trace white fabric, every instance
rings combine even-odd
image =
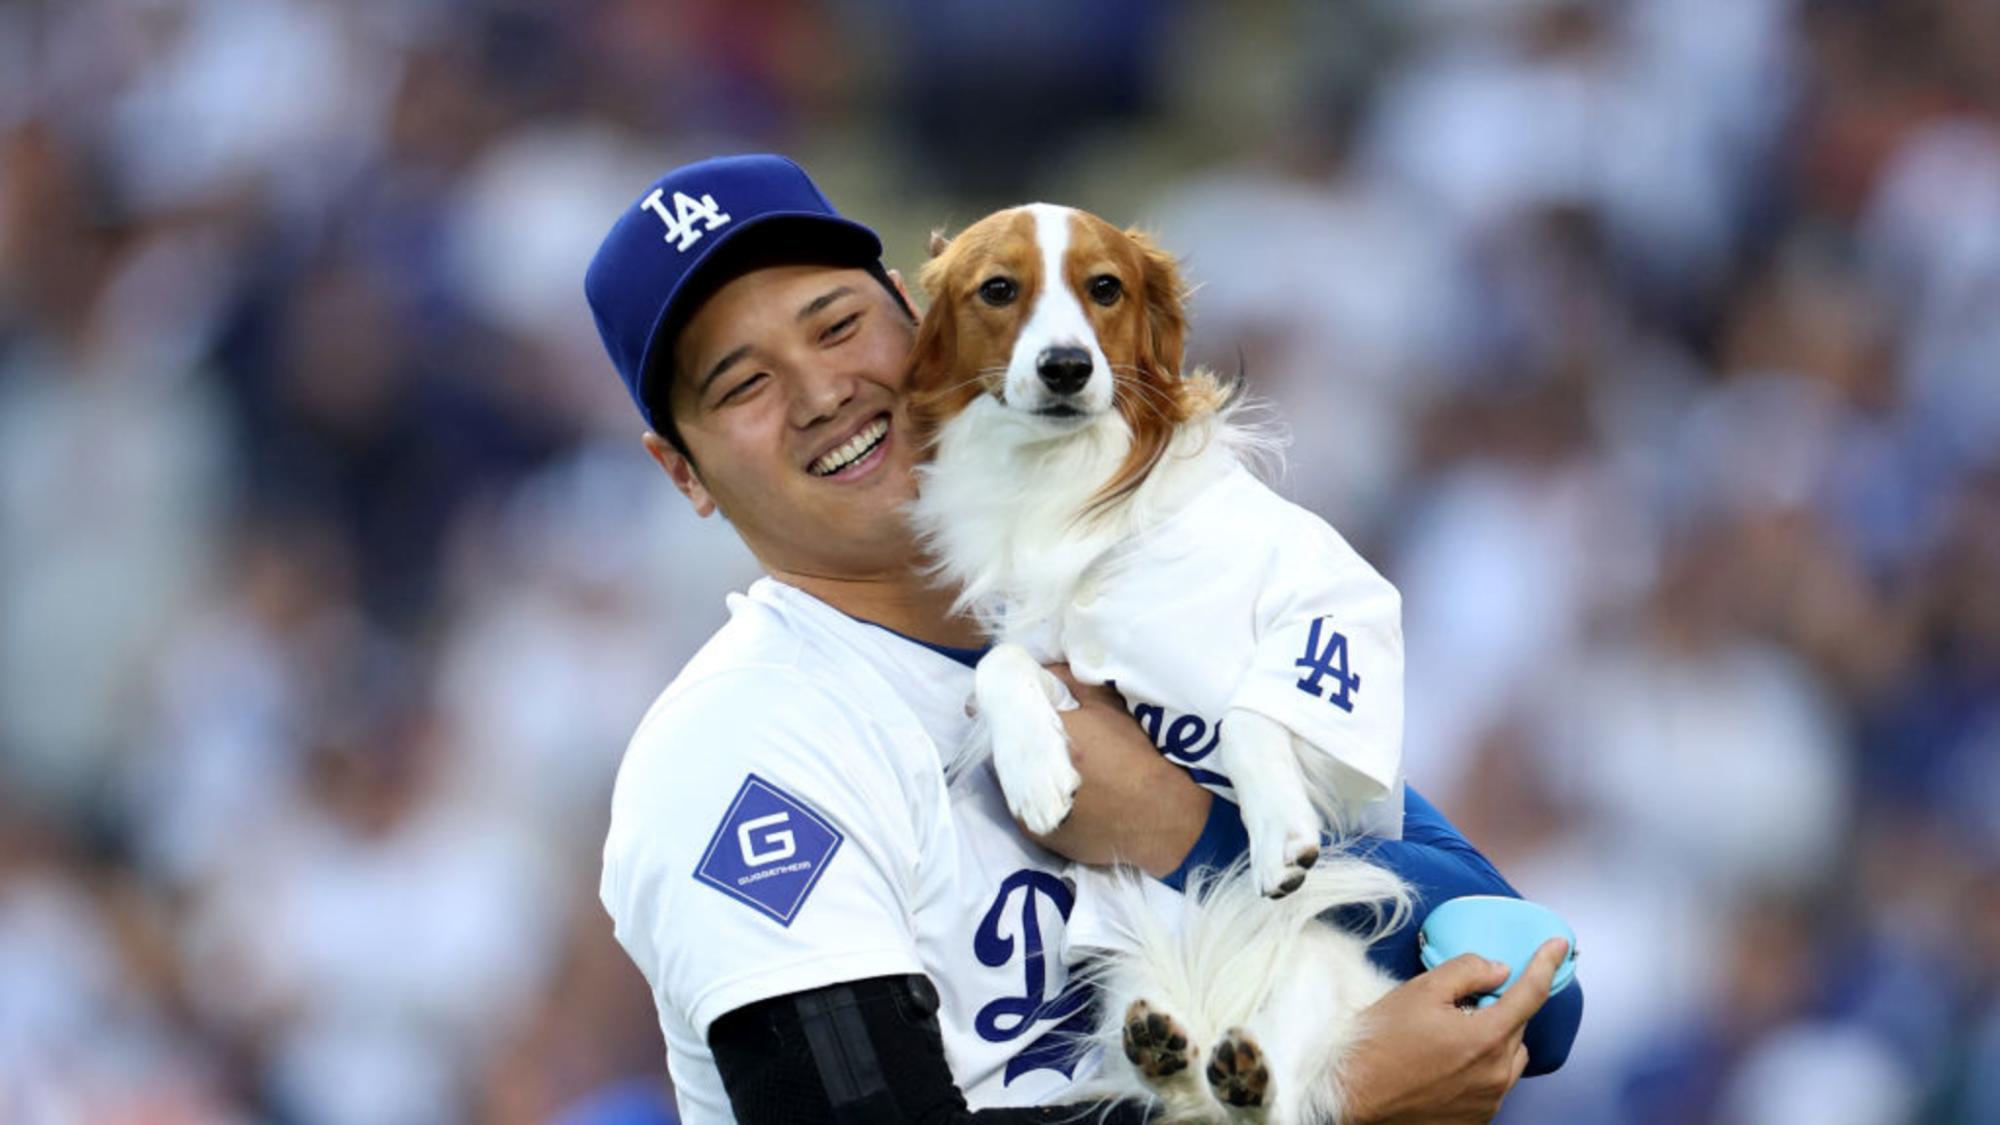
[[[1235,706],[1264,714],[1330,755],[1351,787],[1345,802],[1363,808],[1361,826],[1372,834],[1396,838],[1401,834],[1401,802],[1382,799],[1400,792],[1403,718],[1403,658],[1399,594],[1322,519],[1276,494],[1238,465],[1167,520],[1123,546],[1104,579],[1087,579],[1065,622],[1062,649],[1081,680],[1113,683],[1169,758],[1195,770],[1196,779],[1233,798],[1216,760],[1215,725]],[[1326,665],[1360,681],[1344,694],[1347,710],[1334,700],[1343,693],[1333,672],[1319,676],[1311,691],[1312,667],[1302,667],[1315,621],[1322,619],[1317,652],[1327,654],[1336,634],[1345,639],[1344,654]]]
[[[1022,1018],[1059,994],[1068,977],[1061,955],[1073,893],[1067,864],[1018,833],[989,774],[946,791],[940,748],[955,749],[964,732],[972,671],[940,653],[837,611],[797,590],[765,578],[729,601],[731,619],[657,700],[630,744],[615,789],[600,893],[619,940],[650,981],[659,1011],[683,1120],[694,1125],[733,1119],[706,1040],[714,1018],[761,999],[869,976],[923,972],[937,985],[946,1058],[971,1107],[1058,1101],[1072,1080],[1054,1068],[1025,1068],[1009,1081],[1008,1064],[1062,1021]],[[843,837],[787,923],[695,877],[711,845],[735,847],[735,833],[718,833],[750,774],[812,811]]]

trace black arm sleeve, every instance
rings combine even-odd
[[[969,1110],[948,1069],[937,1019],[937,995],[929,980],[918,975],[858,980],[756,1002],[718,1017],[709,1030],[709,1043],[739,1125],[1051,1125],[1058,1122],[1102,1122],[1106,1125],[1140,1125],[1149,1115],[1136,1103],[1096,1104]]]

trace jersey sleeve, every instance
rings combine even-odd
[[[755,1001],[848,980],[922,972],[911,923],[917,891],[926,794],[916,792],[911,772],[898,767],[902,754],[870,722],[795,671],[751,669],[696,684],[657,705],[631,742],[615,788],[600,893],[619,940],[645,974],[663,1011],[678,1011],[702,1038],[715,1017]]]
[[[1329,527],[1314,520],[1273,561],[1256,602],[1257,641],[1252,662],[1230,705],[1262,714],[1284,726],[1324,754],[1324,774],[1336,783],[1343,804],[1366,824],[1382,819],[1363,810],[1378,805],[1393,812],[1402,771],[1403,703],[1403,645],[1400,593]]]

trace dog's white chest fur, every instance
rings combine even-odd
[[[1081,584],[1099,584],[1114,577],[1120,546],[1170,516],[1235,464],[1235,457],[1217,436],[1220,420],[1204,420],[1177,435],[1166,456],[1131,496],[1097,515],[1081,517],[1097,488],[1110,476],[1129,449],[1130,438],[1117,414],[1106,414],[1080,432],[1055,440],[1019,441],[1026,426],[991,398],[980,398],[942,429],[933,462],[919,469],[922,489],[911,510],[912,520],[931,550],[940,578],[959,588],[958,608],[971,611],[994,640],[1026,645],[1045,660],[1059,659],[1060,629]]]

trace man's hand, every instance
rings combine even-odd
[[[1063,681],[1077,701],[1079,707],[1061,714],[1074,765],[1082,777],[1070,815],[1053,832],[1035,837],[1041,844],[1071,859],[1092,864],[1129,863],[1158,878],[1176,870],[1200,836],[1212,797],[1183,771],[1162,756],[1126,710],[1118,694],[1102,685],[1082,685],[1071,676],[1065,664],[1048,668]]]
[[[1567,952],[1566,942],[1556,938],[1542,945],[1522,975],[1496,1002],[1486,1009],[1461,1008],[1458,1001],[1490,991],[1507,979],[1507,966],[1465,954],[1416,977],[1389,993],[1365,1012],[1366,1036],[1346,1062],[1345,1081],[1348,1096],[1346,1122],[1374,1125],[1402,1122],[1486,1122],[1492,1118],[1530,1060],[1521,1039],[1526,1024],[1547,999],[1554,975]]]

